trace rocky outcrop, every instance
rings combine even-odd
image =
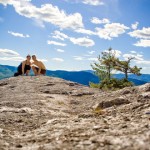
[[[150,149],[150,84],[146,84],[138,87],[132,87],[113,92],[107,92],[94,89],[72,82],[57,78],[40,76],[26,77],[22,76],[17,78],[12,77],[4,80],[0,80],[0,150],[17,150],[15,149],[28,150],[75,149],[100,149],[105,150],[109,149],[114,150],[135,150],[139,149],[146,150]]]

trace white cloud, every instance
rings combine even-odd
[[[133,45],[137,46],[146,47],[150,47],[150,40],[142,39],[141,38],[140,41],[139,41]]]
[[[91,20],[92,23],[95,24],[106,24],[110,23],[109,19],[105,18],[104,17],[101,21],[99,18],[95,17],[94,16]]]
[[[136,61],[137,64],[144,65],[150,65],[150,61],[142,60],[140,61]]]
[[[143,71],[143,69],[147,72],[145,69],[147,68],[147,70],[150,64],[150,61],[149,60],[145,60],[143,55],[140,54],[142,53],[138,53],[134,51],[130,51],[132,52],[128,54],[124,54],[123,57],[126,61],[127,60],[130,58],[135,58],[131,61],[131,65],[137,65],[137,66],[142,68],[142,73]]]
[[[95,42],[91,39],[85,37],[79,38],[75,38],[71,37],[70,40],[72,43],[78,45],[88,47],[95,45]]]
[[[57,52],[64,53],[62,52],[66,52],[65,51],[61,49],[57,49]]]
[[[123,57],[126,61],[127,60],[130,58],[135,58],[135,61],[143,61],[143,55],[137,54],[124,54]]]
[[[135,23],[131,25],[131,28],[134,30],[136,30],[139,24],[139,22],[135,22]]]
[[[54,31],[53,36],[52,37],[56,39],[59,39],[65,41],[63,40],[68,38],[68,36],[67,35],[59,31]]]
[[[59,39],[64,41],[66,39],[70,40],[72,43],[78,45],[87,47],[95,45],[94,41],[93,40],[88,38],[89,37],[84,37],[78,38],[70,37],[67,35],[59,31],[56,31],[52,34],[54,35],[53,38]],[[54,41],[48,41],[48,44],[51,44],[63,46],[65,45],[63,43],[59,43]]]
[[[87,52],[91,55],[95,53],[95,51],[89,51]]]
[[[61,29],[68,28],[74,29],[78,28],[82,28],[84,26],[82,21],[82,17],[80,13],[68,14],[63,10],[61,10],[56,6],[51,5],[53,4],[45,4],[40,6],[39,8],[34,5],[29,1],[23,0],[20,1],[16,0],[11,1],[9,0],[1,0],[0,3],[4,5],[4,6],[11,5],[15,8],[15,11],[20,15],[29,18],[38,20],[42,22],[47,22],[57,26],[61,28]]]
[[[14,32],[10,31],[8,31],[8,33],[16,37],[27,38],[31,37],[27,34],[25,35],[24,35],[21,33]]]
[[[83,0],[84,5],[85,4],[97,6],[98,5],[103,5],[105,4],[101,1],[103,0]]]
[[[60,58],[52,58],[53,61],[60,62],[64,62],[64,59]]]
[[[20,54],[13,50],[7,49],[0,49],[0,60],[8,61],[6,60],[15,61],[23,61],[24,59],[24,58],[20,56]]]
[[[132,37],[146,39],[150,39],[150,26],[149,28],[145,28],[145,27],[141,30],[135,30],[132,32],[127,33]]]
[[[136,54],[138,52],[134,51],[130,51],[131,53]]]
[[[130,28],[124,25],[125,24],[116,23],[112,23],[110,24],[106,24],[105,23],[104,28],[96,28],[97,34],[99,37],[105,39],[110,40],[114,37],[117,37],[121,34],[125,33],[127,29],[128,29]]]
[[[75,60],[80,61],[84,60],[84,57],[80,56],[73,56]]]
[[[0,60],[7,61],[20,61],[18,62],[25,60],[23,57],[0,57]]]
[[[90,30],[89,30],[82,28],[78,28],[80,29],[76,29],[75,32],[85,34],[91,35],[95,35],[96,33]]]
[[[19,56],[19,53],[15,52],[17,51],[6,49],[0,49],[0,56],[14,56],[12,57],[17,56]]]
[[[65,43],[55,42],[57,41],[52,41],[48,40],[47,43],[47,44],[52,45],[62,46],[66,46],[66,44]]]
[[[150,66],[149,68],[150,64],[150,61],[148,60],[135,60],[134,62],[136,66],[137,64],[137,66],[142,68],[142,72],[149,73]]]

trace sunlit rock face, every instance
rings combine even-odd
[[[14,77],[3,80],[0,80],[0,149],[5,150],[14,150],[18,149],[27,150],[34,150],[79,149],[83,149],[120,150],[134,150],[141,149],[145,150],[150,148],[150,84],[146,84],[142,86],[126,88],[118,91],[110,92],[102,91],[98,89],[94,89],[75,83],[61,79],[43,76],[27,77],[22,76],[18,77]]]

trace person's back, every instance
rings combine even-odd
[[[37,60],[33,62],[33,64],[42,69],[45,69],[46,71],[46,68],[44,64],[43,63],[43,62]]]

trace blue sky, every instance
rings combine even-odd
[[[130,57],[135,57],[135,60],[132,61],[132,65],[137,65],[143,68],[141,73],[150,73],[150,55],[149,51],[150,45],[150,21],[149,17],[150,11],[150,0],[0,0],[0,64],[3,64],[16,66],[23,60],[24,60],[27,54],[36,54],[38,59],[42,60],[48,69],[53,70],[87,70],[91,69],[90,64],[93,63],[101,52],[107,50],[110,46],[114,50],[116,54],[121,60],[125,60]]]

